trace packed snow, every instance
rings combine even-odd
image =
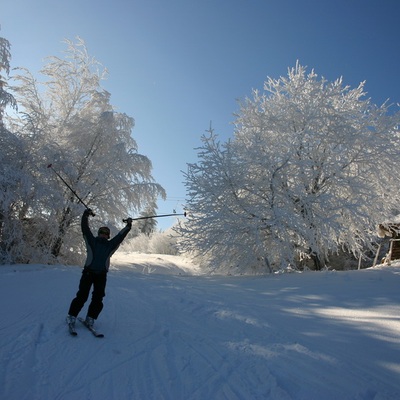
[[[59,265],[0,265],[0,290],[2,307],[0,313],[0,345],[1,351],[0,400],[111,400],[217,400],[288,399],[321,400],[392,400],[400,398],[400,263],[361,270],[310,272],[256,276],[232,276],[202,275],[196,266],[183,258],[171,256],[117,253],[113,258],[113,268],[109,272],[105,308],[94,326],[106,336],[97,339],[82,325],[77,325],[78,337],[68,335],[65,319],[69,304],[77,289],[82,268]]]

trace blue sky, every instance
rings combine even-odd
[[[78,36],[84,40],[89,52],[109,70],[109,77],[102,85],[111,93],[111,102],[118,111],[124,112],[136,120],[133,136],[139,145],[139,152],[149,157],[153,164],[153,177],[167,190],[168,200],[159,202],[159,213],[181,212],[186,193],[182,171],[186,171],[187,163],[196,162],[196,149],[200,144],[200,137],[209,126],[210,122],[223,141],[233,136],[234,113],[238,110],[237,100],[250,96],[253,88],[261,89],[267,77],[277,78],[287,74],[287,69],[295,66],[296,60],[330,81],[342,76],[345,84],[355,87],[365,79],[367,92],[373,103],[380,105],[387,99],[394,103],[400,102],[400,22],[400,0],[147,0],[67,0],[15,0],[2,3],[0,13],[1,35],[11,43],[12,67],[26,67],[36,74],[43,65],[45,57],[52,55],[62,56],[64,38],[73,39]],[[158,219],[158,228],[165,229],[174,221],[169,219]]]

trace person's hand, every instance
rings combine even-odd
[[[93,211],[89,208],[86,208],[84,212],[84,215],[88,216],[92,216],[94,217],[95,215]]]
[[[127,225],[131,226],[132,224],[133,219],[129,217],[130,218],[128,218],[124,221],[128,224]]]

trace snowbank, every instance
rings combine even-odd
[[[83,327],[78,326],[78,337],[69,337],[64,320],[69,303],[76,291],[81,269],[77,267],[30,265],[0,266],[0,292],[2,307],[0,313],[0,400],[74,400],[78,399],[117,400],[246,400],[261,399],[284,400],[392,400],[400,398],[400,266],[380,267],[360,271],[320,272],[274,275],[263,277],[230,277],[189,275],[190,265],[173,259],[134,254],[120,257],[115,268],[109,272],[105,307],[95,326],[106,335],[104,339],[97,339]]]

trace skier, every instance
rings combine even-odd
[[[78,315],[88,298],[90,290],[93,284],[93,289],[92,296],[85,321],[88,328],[92,330],[94,322],[98,317],[103,307],[103,298],[105,294],[106,281],[111,257],[125,238],[132,226],[132,217],[125,220],[127,225],[113,238],[110,241],[110,228],[101,226],[98,230],[98,237],[94,236],[90,229],[88,219],[90,215],[95,216],[91,209],[86,208],[81,219],[81,227],[87,250],[87,257],[79,284],[79,288],[75,298],[72,300],[67,317],[67,322],[69,326],[71,334],[76,335],[75,328],[75,322]]]

